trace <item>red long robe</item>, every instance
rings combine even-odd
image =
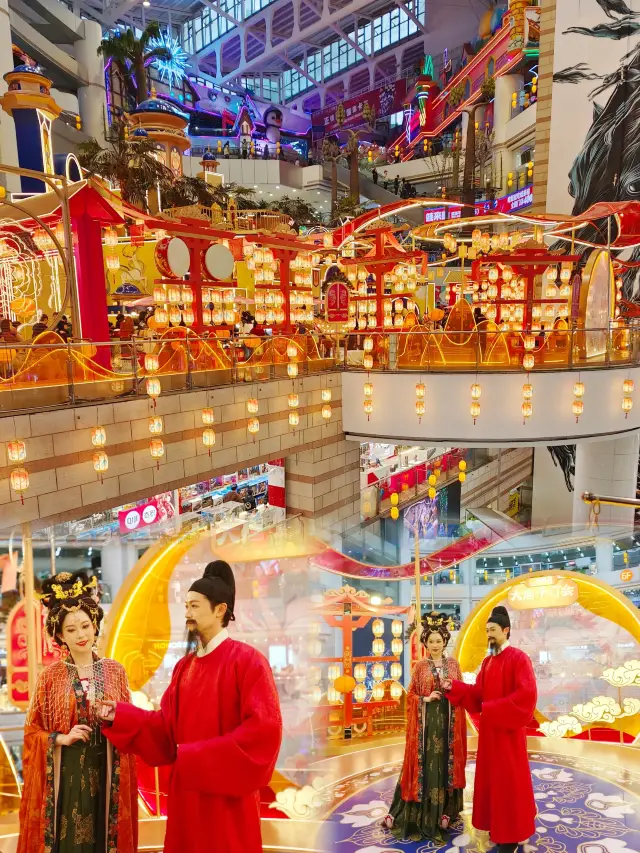
[[[462,705],[470,714],[480,714],[480,722],[473,805],[473,825],[476,829],[489,831],[491,839],[496,844],[520,843],[534,834],[536,809],[527,752],[526,727],[531,722],[537,699],[537,689],[532,665],[528,656],[519,649],[509,646],[497,655],[485,658],[474,686],[454,681],[447,697],[453,705]]]
[[[164,853],[211,853],[214,849],[226,853],[260,853],[262,849],[259,809],[259,790],[270,782],[282,740],[282,723],[278,695],[269,664],[263,655],[248,645],[229,638],[204,657],[188,656],[176,665],[170,685],[162,698],[160,711],[144,711],[128,704],[117,704],[114,723],[104,731],[110,741],[123,752],[134,752],[151,766],[172,764]]]

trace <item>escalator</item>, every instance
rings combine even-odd
[[[359,177],[360,196],[375,202],[381,206],[399,201],[399,196],[377,184],[368,176],[360,172]],[[424,216],[422,206],[398,212],[398,217],[404,219],[413,225],[420,225],[424,223]],[[343,166],[337,166],[337,172],[338,184],[349,190],[350,170]],[[332,165],[326,162],[323,166],[325,180],[331,181]]]

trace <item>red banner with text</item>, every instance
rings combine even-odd
[[[362,114],[364,106],[368,103],[378,118],[391,115],[402,110],[407,91],[407,82],[404,78],[342,102],[345,110],[345,120],[342,126],[343,129],[354,128],[365,123]],[[315,131],[322,130],[326,133],[331,133],[341,129],[336,120],[336,110],[338,103],[312,114],[312,126]]]

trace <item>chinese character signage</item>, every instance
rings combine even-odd
[[[25,602],[21,601],[13,608],[8,617],[6,634],[7,640],[7,679],[10,702],[19,708],[26,709],[29,701],[28,680],[27,633],[27,622],[25,606]],[[60,659],[61,653],[48,637],[45,629],[46,611],[37,601],[34,605],[36,622],[37,656],[38,667],[50,665]]]
[[[578,587],[573,579],[556,576],[533,576],[512,587],[508,593],[508,603],[514,610],[524,610],[566,607],[578,601]]]
[[[326,313],[328,322],[337,322],[344,323],[348,321],[349,317],[349,288],[346,282],[340,281],[335,281],[328,285],[326,293]]]
[[[162,493],[146,503],[118,512],[119,531],[124,534],[167,520],[173,517],[175,513],[170,493]]]
[[[478,216],[486,214],[494,210],[504,213],[512,213],[527,207],[533,203],[533,186],[529,186],[496,200],[487,200],[479,202],[474,205],[474,215]],[[425,208],[424,213],[424,223],[428,224],[461,218],[463,207],[444,207],[442,208]]]
[[[378,118],[391,115],[402,110],[407,91],[407,80],[403,78],[395,82],[344,101],[345,119],[342,127],[346,129],[363,125],[365,121],[362,115],[365,103],[373,110]],[[326,133],[332,133],[340,129],[336,119],[336,111],[337,103],[329,107],[313,113],[312,118],[312,125],[314,130],[322,130]]]

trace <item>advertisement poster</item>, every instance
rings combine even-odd
[[[349,287],[344,281],[334,281],[328,287],[326,292],[327,322],[339,322],[344,323],[348,321],[349,317]]]
[[[402,110],[407,91],[407,82],[404,78],[397,81],[342,102],[345,109],[346,116],[342,128],[345,129],[357,127],[363,124],[362,112],[365,104],[369,104],[378,118],[391,115]],[[322,130],[326,133],[331,133],[340,129],[336,119],[336,104],[312,114],[312,126],[314,130]]]
[[[20,601],[11,611],[7,620],[7,680],[10,702],[20,708],[25,710],[29,702],[28,679],[27,636],[27,623],[25,607],[25,601]],[[36,620],[36,631],[38,655],[37,660],[39,667],[50,665],[61,658],[61,652],[50,640],[45,630],[46,611],[37,601],[34,605]]]
[[[175,510],[171,498],[171,493],[164,493],[145,503],[128,509],[122,510],[118,513],[119,531],[124,534],[168,520],[174,516]]]

